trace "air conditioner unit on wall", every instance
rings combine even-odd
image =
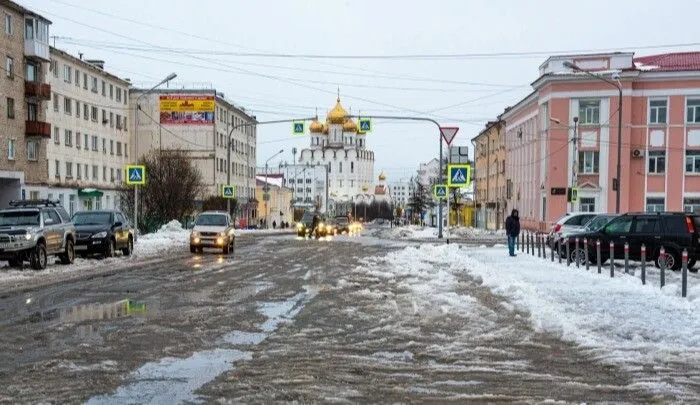
[[[643,149],[633,149],[632,152],[632,157],[635,158],[640,158],[644,157],[645,154],[645,150]]]

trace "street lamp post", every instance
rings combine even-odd
[[[173,79],[177,77],[177,73],[172,73],[157,84],[139,96],[136,101],[134,114],[135,112],[134,145],[134,152],[133,157],[137,163],[139,159],[138,152],[138,145],[139,141],[138,134],[140,112],[141,108],[139,103],[142,98],[156,90],[157,88]],[[138,185],[134,185],[134,212],[133,219],[135,228],[138,230]],[[160,144],[159,146],[162,151],[162,147]],[[137,238],[136,234],[134,238]]]
[[[618,118],[617,151],[617,159],[615,184],[616,198],[616,213],[620,212],[621,166],[622,134],[622,109],[623,91],[622,86],[619,80],[616,83],[601,76],[595,74],[587,70],[583,69],[571,62],[565,61],[564,66],[573,70],[587,74],[587,75],[616,87],[619,93],[618,104]]]
[[[268,228],[268,223],[270,214],[268,200],[269,202],[269,195],[268,172],[268,163],[270,160],[283,153],[284,151],[282,148],[281,150],[269,158],[265,162],[265,183],[263,189],[263,198],[265,202],[265,210],[266,214],[265,221],[265,228]]]

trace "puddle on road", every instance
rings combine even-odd
[[[159,361],[145,364],[130,375],[132,383],[118,388],[114,393],[93,397],[86,403],[90,405],[101,404],[129,404],[152,403],[159,404],[190,403],[200,403],[204,400],[193,393],[197,390],[223,373],[234,369],[233,362],[240,360],[247,361],[252,358],[252,352],[226,348],[217,348],[212,350],[197,352],[185,359],[165,358]],[[222,344],[235,346],[260,344],[283,323],[291,321],[317,293],[307,287],[306,292],[298,294],[284,301],[270,302],[262,302],[258,304],[258,311],[269,319],[256,326],[263,332],[233,331],[222,337]]]

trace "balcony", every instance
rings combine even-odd
[[[28,120],[24,122],[26,123],[25,135],[28,137],[36,137],[51,138],[51,126],[49,123],[40,121],[32,121]]]
[[[51,100],[51,88],[50,84],[46,83],[42,83],[31,81],[25,81],[25,97],[31,97],[36,98],[42,100]]]

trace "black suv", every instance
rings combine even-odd
[[[102,210],[98,211],[84,211],[76,212],[71,219],[75,226],[77,237],[75,245],[75,250],[78,255],[85,257],[90,254],[99,254],[105,257],[112,257],[117,250],[121,250],[124,256],[129,256],[133,252],[134,230],[129,224],[123,213],[117,210]]]
[[[624,258],[624,244],[629,243],[629,260],[641,260],[641,246],[646,245],[646,258],[655,262],[658,267],[661,259],[665,261],[665,267],[677,270],[681,268],[681,253],[686,248],[688,252],[688,266],[691,270],[700,255],[699,235],[700,229],[700,217],[691,214],[666,212],[663,213],[630,213],[622,215],[612,220],[599,230],[595,231],[585,231],[568,234],[568,242],[572,261],[582,263],[585,259],[583,247],[583,238],[588,239],[589,253],[589,260],[594,263],[596,259],[596,241],[601,240],[601,262],[607,261],[610,256],[610,242],[614,242],[615,246],[614,255],[616,259]],[[662,246],[665,250],[666,254],[664,258],[660,258],[660,250]],[[575,249],[575,238],[579,238],[579,248]]]

